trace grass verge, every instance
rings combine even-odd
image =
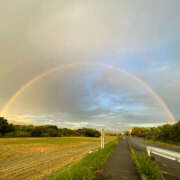
[[[147,155],[149,154],[142,152],[144,153],[138,153],[134,151],[135,150],[131,148],[131,157],[135,164],[140,175],[146,176],[145,177],[145,179],[150,180],[164,180],[164,178],[159,167],[156,162],[152,158]]]
[[[104,150],[100,149],[90,154],[88,154],[81,160],[79,162],[68,168],[63,171],[57,172],[54,174],[41,178],[44,180],[92,180],[97,170],[99,170],[106,161],[108,157],[118,143],[119,138],[116,139],[116,140],[109,142],[111,143],[106,144]]]
[[[158,144],[163,145],[174,148],[180,148],[180,143],[174,142],[166,142],[155,140],[149,139],[145,139],[145,141]]]

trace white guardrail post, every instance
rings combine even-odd
[[[177,161],[178,162],[180,162],[180,153],[164,149],[154,147],[150,146],[146,146],[146,149],[149,157],[151,154],[151,153],[154,154],[158,155],[165,158]]]

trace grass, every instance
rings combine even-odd
[[[88,154],[81,160],[80,161],[69,168],[64,170],[64,171],[57,172],[53,175],[44,178],[42,179],[49,180],[91,180],[93,179],[96,172],[96,171],[100,169],[107,159],[109,155],[117,144],[118,143],[118,139],[115,140],[106,144],[104,149],[103,150],[101,149],[90,154]]]
[[[148,142],[156,143],[162,145],[163,145],[174,148],[180,148],[180,143],[174,142],[165,142],[156,140],[144,139]]]
[[[164,180],[164,178],[159,167],[155,161],[153,160],[152,159],[152,158],[147,155],[149,154],[142,152],[144,153],[139,153],[135,152],[131,147],[131,156],[136,165],[137,169],[139,173],[144,175],[148,180]]]
[[[41,144],[39,143],[44,144],[57,144],[61,145],[65,144],[78,143],[85,141],[88,141],[86,140],[93,142],[97,141],[98,138],[79,137],[44,137],[34,138],[25,137],[21,138],[0,138],[0,141],[1,145],[6,145],[10,144],[11,145],[16,144],[20,145],[21,144]]]
[[[71,165],[75,163],[84,157],[90,150],[94,150],[100,147],[100,138],[75,137],[62,137],[54,138],[0,138],[0,179],[13,179],[24,180],[32,178],[33,176],[36,177],[47,175],[52,173],[52,172],[65,167]],[[115,139],[115,137],[106,136],[105,143],[107,143]]]

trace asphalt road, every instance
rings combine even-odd
[[[170,160],[166,158],[155,155],[151,155],[153,156],[160,167],[164,175],[166,180],[180,180],[180,163],[176,162],[177,161]],[[131,144],[135,150],[140,152],[145,151],[146,151],[146,148],[145,148],[147,145],[156,147],[160,148],[177,152],[180,152],[180,148],[172,148],[164,145],[148,142],[141,138],[133,137],[128,137],[128,139]]]

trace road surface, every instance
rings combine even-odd
[[[170,160],[166,158],[161,157],[153,154],[153,158],[154,156],[156,160],[162,171],[164,175],[166,180],[180,180],[180,163],[176,162],[177,161]],[[128,137],[129,142],[130,142],[135,150],[140,152],[145,151],[146,151],[146,145],[152,146],[168,150],[178,152],[180,152],[180,148],[173,148],[163,145],[150,142],[148,142],[141,138],[133,137]]]
[[[98,173],[95,179],[96,180],[139,180],[139,177],[135,166],[133,162],[130,157],[130,152],[128,146],[127,140],[123,139],[124,140],[120,140],[119,143],[112,154],[110,156],[104,166],[102,172]]]

